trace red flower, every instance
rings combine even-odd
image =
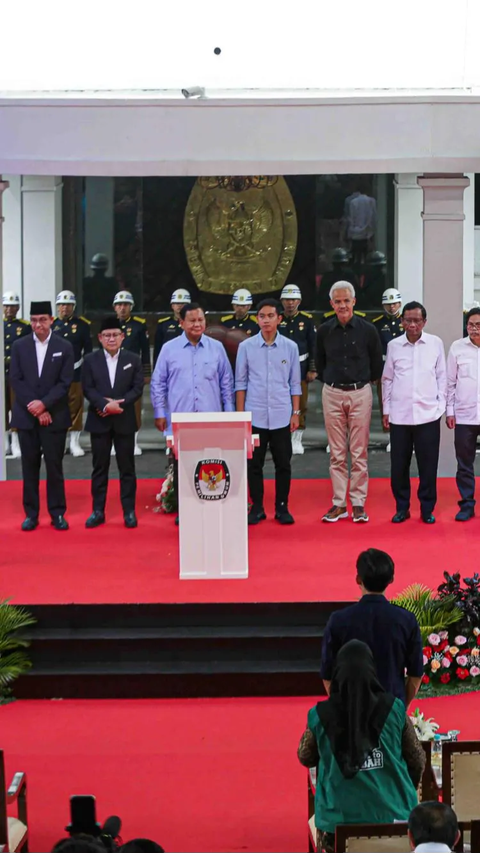
[[[441,644],[437,647],[436,651],[440,652],[444,650],[445,648],[449,647],[450,644],[448,640],[444,640],[444,641],[440,643]]]
[[[469,671],[468,669],[460,667],[456,669],[456,674],[459,679],[463,680],[468,677],[469,677]]]
[[[430,679],[428,675],[424,674],[422,678],[422,682],[426,684],[428,684],[430,681]]]
[[[426,647],[424,648],[423,649],[423,653],[429,660],[432,656],[432,648],[430,647]],[[480,634],[479,637],[480,639]]]
[[[447,673],[443,673],[440,677],[440,681],[444,684],[446,684],[450,681],[451,675],[450,677],[450,673],[446,672]]]
[[[454,660],[450,652],[448,651],[444,653],[444,658],[449,660],[450,661]]]

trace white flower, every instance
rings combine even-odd
[[[410,718],[414,726],[418,739],[424,741],[433,740],[435,734],[439,727],[439,724],[435,722],[432,718],[425,719],[424,714],[417,708],[414,713]]]

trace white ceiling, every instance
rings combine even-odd
[[[293,3],[275,0],[206,0],[201,4],[195,0],[171,3],[166,0],[139,0],[124,6],[117,0],[84,0],[75,6],[62,0],[20,0],[3,4],[1,19],[0,91],[175,89],[196,85],[212,89],[436,89],[480,87],[480,54],[474,40],[480,29],[480,0],[340,0],[297,0]],[[214,47],[222,48],[219,56],[214,55]]]

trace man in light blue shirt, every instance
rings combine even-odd
[[[282,319],[281,306],[276,300],[266,299],[258,304],[257,315],[260,334],[241,342],[238,348],[235,377],[236,405],[237,411],[250,411],[252,415],[252,431],[260,435],[260,446],[255,448],[252,459],[248,461],[248,482],[252,504],[248,518],[249,525],[257,524],[266,518],[263,505],[264,489],[263,470],[267,447],[270,446],[275,468],[275,518],[282,524],[293,524],[294,520],[288,509],[288,501],[291,479],[292,432],[299,427],[301,384],[299,354],[297,344],[278,333],[277,329]]]
[[[171,413],[182,412],[211,412],[234,411],[233,373],[224,348],[221,343],[205,335],[206,324],[204,310],[196,303],[190,303],[183,306],[180,312],[180,322],[183,332],[180,336],[164,344],[159,355],[151,380],[150,388],[156,427],[161,433],[167,429],[167,419]],[[174,470],[174,488],[177,489],[177,467],[175,463]]]

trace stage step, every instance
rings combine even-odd
[[[20,698],[99,697],[105,698],[199,696],[319,694],[321,683],[318,675],[323,631],[331,611],[345,605],[337,603],[295,602],[264,604],[132,605],[48,605],[29,608],[39,621],[25,636],[32,642],[29,651],[33,665],[32,670],[15,684],[15,695]]]

